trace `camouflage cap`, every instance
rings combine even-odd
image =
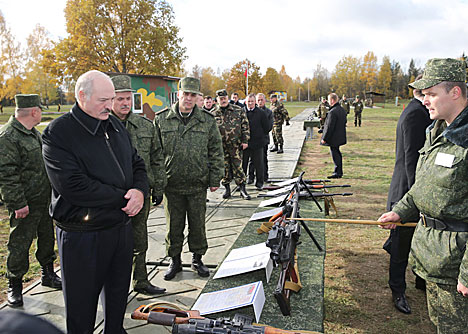
[[[426,89],[434,86],[444,81],[457,82],[466,82],[466,64],[464,61],[451,58],[434,58],[427,61],[422,78],[421,79],[409,84],[410,87],[416,89]]]
[[[119,75],[111,78],[111,79],[114,85],[115,91],[116,92],[133,92],[136,91],[132,89],[131,83],[131,79],[129,76],[125,75]]]
[[[183,77],[179,82],[178,86],[178,90],[185,92],[194,93],[199,95],[201,94],[200,89],[200,80],[196,78],[192,77]]]
[[[216,96],[220,96],[218,97],[224,96],[228,96],[228,94],[226,90],[225,89],[221,89],[216,91]]]
[[[38,107],[42,109],[43,107],[40,102],[40,98],[39,95],[35,94],[17,94],[16,96],[15,94],[15,99],[16,109],[27,108]]]
[[[271,93],[270,98],[277,98],[277,94],[272,94]]]

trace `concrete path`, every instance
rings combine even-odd
[[[149,278],[154,285],[167,288],[167,293],[158,297],[150,297],[129,291],[127,312],[124,325],[129,334],[158,333],[170,333],[169,329],[165,327],[152,325],[145,325],[143,321],[137,321],[130,319],[131,312],[141,305],[156,302],[166,302],[175,303],[185,308],[190,309],[209,278],[203,279],[190,270],[191,255],[185,243],[181,261],[188,266],[171,281],[163,281],[163,274],[169,262],[165,255],[165,249],[164,240],[166,231],[164,209],[160,206],[152,209],[148,221],[149,249],[147,255]],[[208,195],[206,226],[209,249],[203,260],[213,270],[222,260],[233,244],[262,199],[257,197],[258,191],[252,186],[248,186],[247,190],[252,196],[252,200],[248,201],[241,199],[238,191],[234,192],[233,197],[227,200],[222,199],[223,187]],[[306,119],[313,109],[307,109],[291,120],[291,126],[283,126],[284,146],[284,153],[269,152],[269,174],[272,179],[282,179],[291,177],[296,167],[302,148],[305,134],[302,121]],[[56,326],[65,331],[64,303],[62,292],[41,286],[39,281],[29,287],[24,293],[24,306],[20,309],[53,322]],[[102,309],[99,304],[95,333],[102,333],[103,327],[103,318]],[[8,306],[2,305],[0,310]]]

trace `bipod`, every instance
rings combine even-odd
[[[302,174],[303,176],[304,172],[302,172],[299,178],[299,183],[304,187],[312,198],[315,203],[320,211],[321,212],[323,211],[322,207],[320,205],[317,200],[313,195],[311,191],[307,186],[307,185],[302,178]],[[287,201],[291,196],[290,196],[292,192],[296,190],[299,195],[300,193],[300,188],[297,182],[296,182],[293,188],[289,191],[287,195],[284,199],[280,204],[280,207],[285,205]]]
[[[323,248],[321,247],[316,239],[313,234],[303,220],[300,220],[302,217],[301,218],[299,214],[297,218],[299,218],[300,219],[295,219],[298,220],[301,224],[301,225],[307,233],[314,243],[319,251],[323,251]]]

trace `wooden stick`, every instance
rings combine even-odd
[[[375,225],[383,225],[394,224],[397,226],[410,227],[414,227],[418,224],[413,222],[412,222],[401,224],[403,223],[387,222],[383,223],[381,222],[370,220],[361,220],[339,219],[335,219],[315,218],[286,218],[289,220],[298,220],[309,221],[320,222],[337,223],[354,224]]]

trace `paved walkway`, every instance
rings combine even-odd
[[[183,272],[177,275],[175,279],[168,281],[163,281],[163,274],[169,262],[165,255],[164,239],[166,230],[164,212],[163,208],[159,206],[151,210],[148,222],[149,248],[147,255],[149,277],[152,283],[167,288],[167,293],[158,297],[150,297],[129,291],[127,312],[124,325],[129,334],[160,333],[170,333],[169,329],[161,326],[147,325],[143,322],[130,319],[131,312],[141,305],[161,301],[175,303],[190,309],[209,278],[202,278],[190,270],[191,254],[188,250],[188,246],[184,245],[182,260],[185,266]],[[258,191],[252,186],[247,186],[247,190],[252,196],[252,200],[248,201],[241,199],[238,191],[234,192],[233,197],[227,200],[222,199],[223,187],[208,195],[209,200],[207,204],[206,225],[209,248],[203,260],[213,271],[226,255],[256,208],[262,199],[256,197]],[[269,176],[273,179],[291,178],[295,169],[303,146],[305,133],[302,122],[310,113],[312,109],[307,109],[291,120],[291,126],[283,126],[284,146],[284,154],[269,153]],[[62,292],[41,286],[39,281],[29,287],[24,293],[24,305],[21,309],[29,313],[40,316],[52,322],[65,332],[64,304]],[[102,333],[102,309],[99,304],[95,333]],[[0,308],[7,307],[3,304]]]

